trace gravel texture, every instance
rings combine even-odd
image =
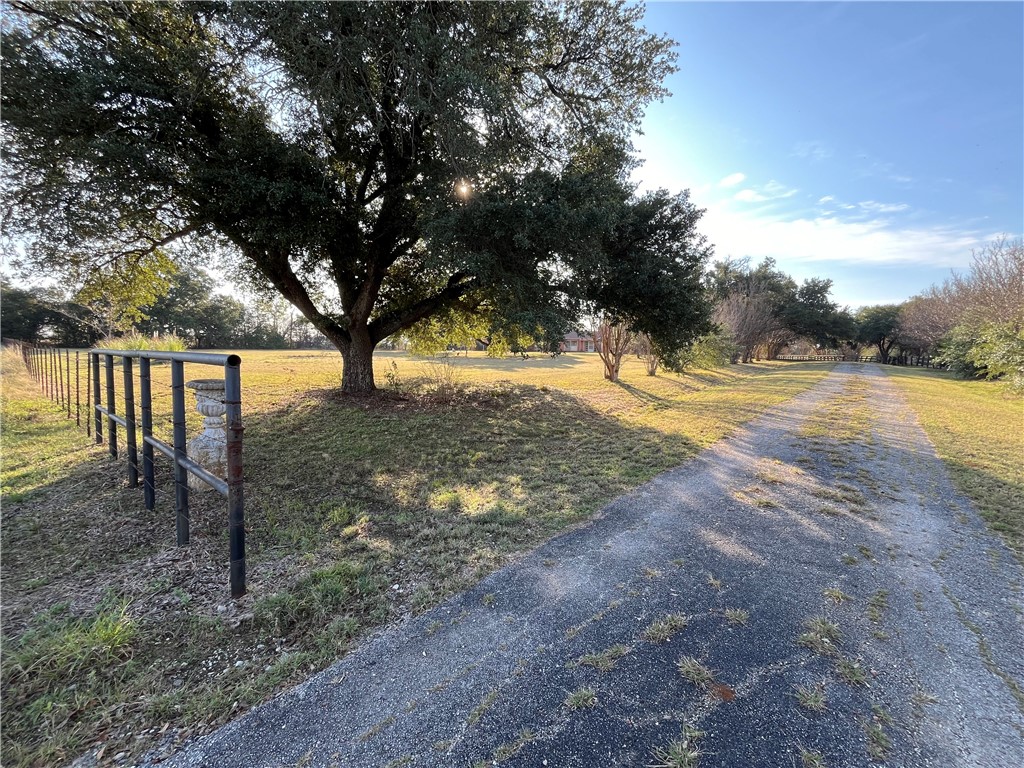
[[[819,753],[827,766],[967,766],[1014,768],[1024,765],[1024,619],[1021,566],[956,490],[901,394],[878,365],[840,364],[822,383],[739,430],[699,456],[610,504],[592,524],[555,539],[434,610],[376,634],[336,665],[168,758],[154,752],[143,765],[182,766],[627,766],[674,765],[663,753],[688,727],[704,734],[690,741],[703,753],[696,765],[752,768],[802,765],[801,750]],[[816,615],[837,625],[839,634],[818,653],[797,641]],[[644,628],[667,614],[685,614],[688,624],[662,643],[644,639]],[[680,656],[693,656],[714,672],[714,684],[693,685],[676,670]],[[800,706],[795,686],[822,686],[827,701],[821,713]],[[607,672],[579,660],[618,645],[628,649]],[[597,692],[594,706],[568,707],[568,695],[585,687]],[[863,685],[844,681],[839,673],[843,665],[864,677]],[[727,621],[728,607],[747,611],[746,624]],[[837,603],[822,592],[838,588],[851,599]]]

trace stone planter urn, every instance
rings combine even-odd
[[[223,379],[199,379],[186,382],[185,386],[193,390],[196,400],[196,410],[205,417],[203,422],[204,430],[187,443],[187,456],[215,476],[225,478],[227,473],[226,424],[223,417],[226,412],[225,400],[225,383]],[[191,473],[188,473],[188,486],[192,491],[213,490],[208,484]]]

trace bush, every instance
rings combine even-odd
[[[173,333],[163,336],[152,337],[140,334],[135,331],[125,335],[117,337],[107,337],[98,342],[97,347],[105,349],[128,350],[144,350],[170,352],[179,352],[188,350],[187,342]]]
[[[1013,323],[986,323],[976,328],[965,325],[956,326],[942,343],[941,352],[937,360],[948,365],[951,371],[962,378],[983,377],[990,379],[1005,379],[1015,390],[1024,390],[1024,329]]]

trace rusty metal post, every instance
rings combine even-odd
[[[241,597],[246,594],[246,578],[242,446],[243,429],[241,415],[240,359],[233,355],[225,367],[226,439],[230,562],[230,584],[233,599]]]
[[[141,426],[143,439],[142,450],[143,484],[145,504],[146,509],[152,511],[155,507],[155,490],[154,449],[147,439],[152,437],[152,428],[153,424],[152,411],[150,360],[145,357],[140,357],[139,361]]]
[[[92,404],[94,421],[95,421],[95,442],[100,445],[103,441],[102,420],[102,415],[99,409],[101,405],[100,382],[100,357],[98,353],[90,353],[90,359],[91,377],[94,400]]]
[[[105,359],[106,387],[106,395],[108,422],[108,440],[109,452],[112,457],[117,458],[117,423],[113,417],[116,412],[114,381],[114,362],[112,354],[106,354]]]
[[[175,485],[177,546],[185,546],[189,544],[189,490],[187,482],[188,471],[180,461],[187,456],[184,393],[184,366],[181,360],[171,360],[173,441]]]
[[[123,355],[122,360],[124,384],[125,418],[126,443],[128,455],[128,477],[129,487],[134,488],[138,487],[138,456],[136,438],[137,438],[135,412],[133,370],[133,362],[131,357]]]

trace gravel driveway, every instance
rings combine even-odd
[[[176,766],[672,766],[973,766],[1018,768],[1024,764],[1024,617],[1021,566],[981,522],[969,501],[957,492],[898,389],[875,364],[841,364],[819,385],[754,421],[684,465],[611,503],[594,523],[550,542],[427,614],[376,635],[340,663],[161,763]]]

